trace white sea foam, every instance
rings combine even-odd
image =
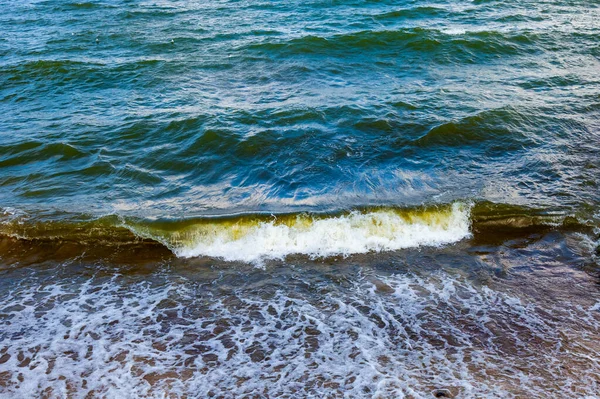
[[[470,235],[469,207],[463,204],[457,203],[444,209],[413,211],[403,211],[391,209],[376,210],[368,212],[355,212],[337,217],[315,218],[300,215],[280,221],[275,216],[271,221],[204,224],[170,236],[166,242],[178,256],[185,257],[207,256],[222,258],[229,261],[259,262],[265,259],[282,259],[291,254],[304,254],[314,257],[322,257],[394,250],[423,246],[438,246],[456,242]]]
[[[396,275],[374,281],[364,280],[317,295],[310,291],[255,293],[239,290],[230,295],[178,279],[159,283],[124,283],[122,276],[108,280],[27,282],[0,297],[0,359],[1,365],[0,396],[9,398],[61,397],[152,398],[219,397],[228,399],[259,396],[266,398],[428,398],[435,389],[446,389],[458,397],[546,398],[549,391],[556,397],[575,398],[598,393],[597,377],[600,372],[600,348],[597,344],[600,316],[596,310],[587,310],[565,304],[532,303],[487,287],[481,287],[440,272],[432,276]]]

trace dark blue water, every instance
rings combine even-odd
[[[3,206],[37,211],[50,209],[97,213],[116,212],[158,217],[184,217],[220,213],[267,211],[337,210],[358,205],[414,205],[471,199],[575,211],[587,205],[597,209],[600,96],[600,7],[591,1],[521,1],[233,2],[135,2],[101,1],[84,3],[46,2],[3,2],[0,77],[1,136],[0,159],[0,196]]]

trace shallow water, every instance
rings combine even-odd
[[[135,398],[430,398],[434,397],[597,398],[600,391],[600,194],[600,2],[575,0],[435,1],[141,1],[109,0],[88,2],[0,0],[0,349],[0,396],[14,398]]]
[[[3,271],[0,300],[2,388],[13,397],[87,397],[331,397],[429,398],[442,392],[449,397],[593,397],[600,388],[600,344],[600,296],[596,266],[586,264],[589,254],[580,235],[551,232],[493,246],[472,241],[436,250],[408,250],[377,255],[369,254],[315,261],[300,257],[268,262],[261,268],[247,264],[206,259],[167,259],[159,263],[128,255],[137,262],[79,259],[58,263],[55,256]]]

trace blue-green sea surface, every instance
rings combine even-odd
[[[434,398],[596,398],[600,389],[600,246],[600,0],[276,0],[95,0],[84,2],[61,0],[0,0],[0,396],[60,398]]]
[[[2,1],[0,50],[0,204],[34,212],[52,210],[98,214],[117,213],[148,217],[185,217],[227,213],[333,210],[362,205],[416,205],[470,199],[576,211],[587,207],[598,208],[598,166],[600,115],[600,7],[596,1],[265,1],[106,1],[77,3],[64,1]]]

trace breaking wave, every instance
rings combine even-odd
[[[304,254],[313,257],[320,257],[395,250],[406,248],[424,246],[437,246],[456,242],[469,236],[469,207],[458,202],[443,209],[397,210],[389,208],[364,212],[357,211],[344,215],[324,217],[318,217],[302,214],[279,217],[273,216],[271,220],[251,219],[244,218],[231,221],[204,222],[167,235],[162,232],[155,231],[151,236],[162,241],[173,250],[176,255],[184,257],[206,256],[222,258],[229,261],[255,262],[265,259],[282,259],[291,254]],[[134,228],[137,233],[144,237],[148,233]]]
[[[6,209],[0,216],[0,238],[27,243],[24,247],[29,252],[32,243],[46,246],[76,245],[83,253],[96,250],[112,253],[115,247],[140,246],[158,249],[157,256],[164,256],[167,249],[176,256],[181,258],[200,257],[220,258],[226,261],[257,263],[273,259],[284,259],[290,255],[301,255],[316,258],[393,251],[409,248],[436,247],[452,244],[471,237],[476,240],[509,239],[523,234],[550,229],[562,229],[591,232],[597,223],[595,218],[578,217],[556,210],[539,210],[513,205],[484,202],[474,203],[455,202],[450,204],[409,208],[387,207],[365,208],[333,213],[248,214],[229,216],[164,220],[152,220],[111,215],[98,218],[79,216],[77,220],[67,215],[46,216],[43,220],[14,209]]]

